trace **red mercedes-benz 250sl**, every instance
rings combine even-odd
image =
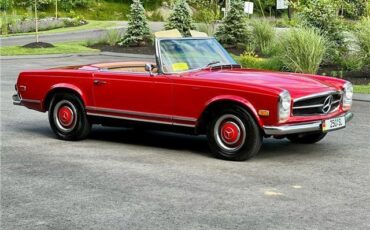
[[[324,138],[329,131],[344,128],[353,115],[350,111],[353,92],[351,83],[340,79],[313,75],[290,73],[273,72],[241,68],[214,38],[156,38],[156,63],[132,62],[107,63],[20,72],[16,86],[17,94],[13,95],[14,104],[21,105],[42,112],[48,111],[51,128],[60,139],[69,140],[78,140],[87,137],[93,123],[108,126],[125,126],[138,125],[187,132],[197,135],[207,134],[211,150],[217,157],[230,160],[245,160],[256,154],[260,149],[263,137],[287,138],[296,143],[315,143]]]

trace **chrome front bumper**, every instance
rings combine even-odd
[[[12,97],[13,101],[13,104],[16,105],[21,105],[21,100],[18,94],[14,94]]]
[[[266,135],[285,135],[299,133],[304,133],[320,131],[322,130],[322,121],[317,121],[315,122],[299,124],[295,124],[278,126],[264,126],[263,128]],[[353,112],[349,112],[344,115],[346,123],[350,121],[353,117]]]

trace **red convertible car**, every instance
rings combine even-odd
[[[87,137],[93,124],[100,124],[106,126],[145,126],[181,132],[189,132],[195,135],[207,135],[211,151],[219,158],[230,160],[245,160],[258,153],[264,137],[287,138],[293,142],[306,144],[318,142],[326,136],[329,131],[344,128],[353,115],[350,111],[352,103],[353,90],[351,83],[344,80],[322,76],[292,73],[273,72],[241,68],[214,38],[156,38],[156,63],[133,62],[105,63],[20,72],[15,88],[17,92],[13,97],[14,104],[20,105],[42,112],[48,111],[51,128],[61,140],[79,140]]]

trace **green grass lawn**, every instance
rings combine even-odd
[[[370,84],[366,85],[354,85],[354,92],[357,93],[370,94]]]
[[[0,47],[0,56],[4,56],[25,55],[32,55],[53,54],[65,54],[74,53],[95,52],[99,52],[99,50],[86,47],[84,42],[68,42],[66,43],[55,43],[53,48],[25,48],[21,46],[16,46]]]
[[[88,30],[99,29],[106,29],[120,25],[120,21],[104,21],[88,20],[89,23],[85,25],[79,26],[74,27],[60,28],[44,31],[40,31],[39,34],[53,34],[69,32],[78,31]],[[16,36],[27,35],[33,35],[36,33],[34,32],[31,32],[27,33],[18,33],[14,34],[2,35],[2,37]]]

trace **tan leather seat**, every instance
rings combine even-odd
[[[114,63],[109,63],[95,64],[91,66],[96,67],[97,67],[101,69],[107,69],[108,71],[121,72],[129,72],[142,73],[146,73],[145,66],[148,62],[116,62]],[[153,72],[157,72],[156,68],[155,68]],[[157,66],[153,63],[149,63],[155,66]]]

